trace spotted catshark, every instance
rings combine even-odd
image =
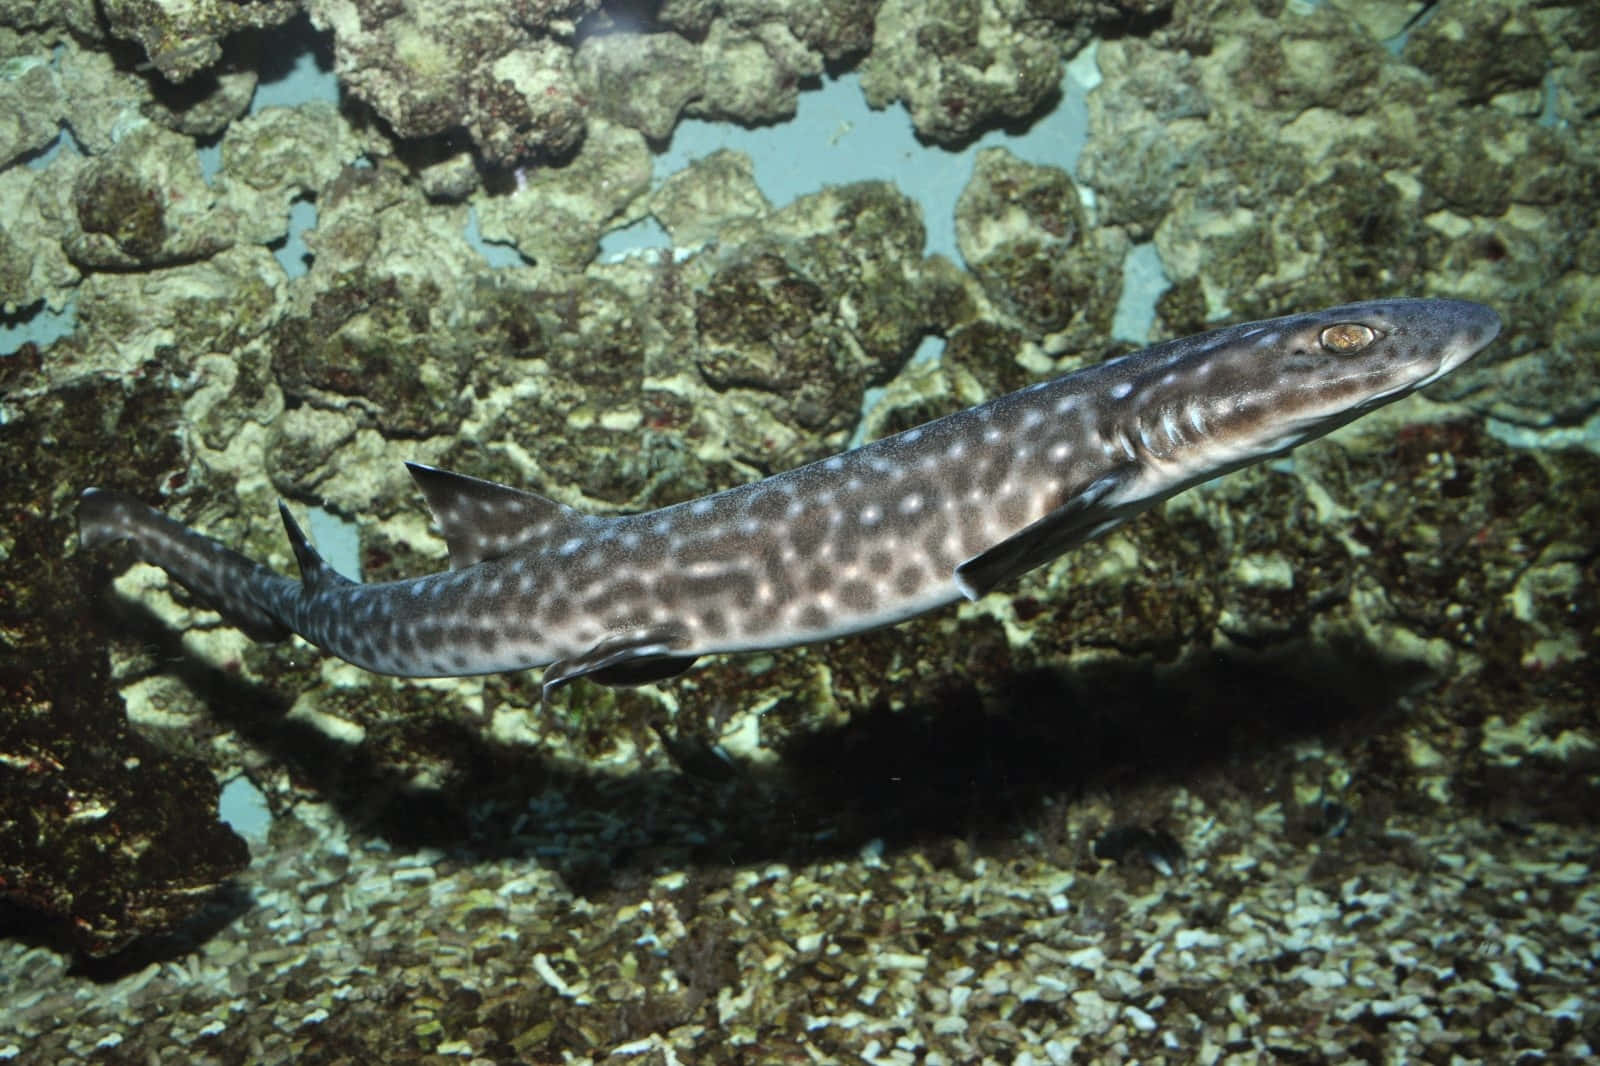
[[[1464,301],[1396,299],[1354,304],[1224,328],[1161,344],[1032,386],[818,462],[719,493],[647,512],[616,516],[591,515],[527,491],[418,464],[408,464],[447,541],[451,570],[410,579],[367,584],[344,579],[321,559],[281,502],[280,512],[300,568],[300,580],[289,579],[121,493],[88,488],[80,506],[81,541],[87,547],[122,538],[252,638],[281,639],[292,633],[368,671],[405,676],[470,675],[545,666],[544,693],[582,676],[606,684],[640,684],[681,673],[701,656],[818,642],[896,623],[964,598],[975,599],[1183,490],[1294,447],[1438,380],[1491,342],[1501,327],[1495,311]]]

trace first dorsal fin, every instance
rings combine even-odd
[[[280,500],[279,505],[280,514],[299,567],[303,584],[313,593],[335,585],[352,583],[329,566],[311,544],[291,514],[286,504]]]
[[[506,554],[517,547],[541,543],[555,544],[582,533],[596,520],[547,497],[508,486],[408,461],[407,468],[424,495],[447,544],[452,568],[458,569]]]

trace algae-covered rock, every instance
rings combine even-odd
[[[1096,191],[1098,222],[1126,226],[1135,236],[1146,237],[1170,208],[1177,190],[1208,170],[1207,146],[1212,135],[1206,121],[1213,111],[1197,61],[1185,54],[1174,55],[1137,39],[1102,43],[1096,50],[1098,67],[1116,91],[1093,91],[1088,98],[1090,136],[1079,159],[1076,173]]]
[[[649,197],[650,213],[668,233],[678,248],[691,248],[702,244],[731,222],[760,219],[772,209],[757,183],[750,158],[743,153],[725,149],[696,160],[682,170],[667,177]]]
[[[1549,47],[1538,21],[1524,5],[1504,0],[1461,5],[1438,13],[1407,35],[1403,56],[1429,74],[1437,84],[1460,92],[1469,100],[1481,102],[1502,94],[1537,89],[1549,65]]]
[[[1039,110],[1057,89],[1061,75],[1061,55],[1050,23],[1043,19],[1013,20],[993,0],[966,0],[930,5],[907,0],[886,0],[877,11],[872,52],[862,64],[862,88],[874,108],[903,100],[919,133],[941,144],[962,144],[987,126],[1019,120]]]
[[[593,122],[580,151],[562,167],[537,167],[521,172],[517,187],[501,195],[481,195],[475,202],[483,238],[513,244],[527,259],[565,269],[579,268],[593,258],[601,234],[650,183],[652,166],[645,140],[639,132],[599,118]]]
[[[160,273],[97,273],[89,276],[78,290],[78,333],[87,345],[100,349],[101,369],[129,370],[169,353],[181,353],[188,361],[210,352],[228,352],[244,345],[268,329],[280,312],[279,270],[269,251],[258,246],[231,248],[206,260],[172,267]]]
[[[685,104],[704,93],[706,76],[698,47],[676,34],[629,35],[618,34],[589,37],[577,51],[574,63],[581,86],[600,112],[617,123],[637,129],[655,142],[669,137]]]
[[[344,167],[356,162],[364,148],[363,139],[329,102],[312,101],[293,108],[269,107],[230,124],[221,144],[222,166],[218,181],[241,226],[241,238],[266,243],[281,239],[286,232],[291,201],[323,191],[340,175]]]
[[[772,400],[749,404],[752,414],[775,402],[793,422],[819,438],[762,458],[760,438],[744,441],[747,457],[778,469],[827,450],[829,437],[853,425],[863,388],[886,379],[904,362],[934,317],[928,296],[918,284],[923,234],[916,206],[885,184],[860,183],[802,198],[766,218],[757,237],[736,252],[717,255],[715,272],[694,297],[699,369],[714,389],[768,393]],[[746,404],[731,405],[737,417]]]
[[[24,154],[42,150],[54,140],[59,130],[58,124],[65,110],[65,97],[47,53],[37,52],[31,54],[11,55],[0,54],[0,117],[0,164],[2,168]]]
[[[719,18],[740,28],[753,28],[768,24],[780,24],[794,37],[829,60],[836,61],[864,51],[870,46],[877,2],[856,0],[820,0],[788,4],[775,4],[758,0],[665,0],[657,9],[656,18],[663,24],[692,39],[704,38]]]
[[[1089,321],[1096,331],[1104,333],[1120,293],[1123,246],[1114,238],[1090,234],[1078,189],[1065,170],[1021,162],[1001,147],[980,151],[972,179],[963,191],[956,208],[957,241],[963,256],[997,306],[1038,332],[1059,332],[1077,317]]]
[[[14,167],[0,171],[0,310],[9,315],[37,302],[60,311],[81,275],[63,250],[63,242],[76,227],[72,205],[72,184],[81,162],[71,156],[59,156],[43,167]]]
[[[234,212],[216,203],[214,193],[204,180],[193,141],[148,122],[130,132],[104,153],[93,157],[75,174],[73,200],[78,230],[64,242],[69,256],[83,268],[104,269],[172,264],[207,257],[233,244],[237,236]]]
[[[505,165],[527,158],[561,157],[575,149],[585,134],[584,110],[571,72],[571,45],[555,38],[571,35],[572,21],[597,5],[591,0],[525,4],[510,18],[501,5],[483,0],[453,0],[399,12],[367,0],[314,0],[306,5],[314,23],[333,35],[335,64],[342,81],[386,119],[403,138],[431,137],[459,128],[467,129],[488,162]]]
[[[198,3],[174,0],[108,0],[102,5],[107,27],[114,36],[138,42],[152,65],[171,81],[181,82],[214,64],[221,56],[221,40],[237,30],[281,25],[300,11],[298,0],[267,0],[242,6],[217,0],[202,0]]]

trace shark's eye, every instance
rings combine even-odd
[[[1378,333],[1368,326],[1358,323],[1341,323],[1325,328],[1320,335],[1320,342],[1327,349],[1337,354],[1350,354],[1365,348],[1377,339]]]

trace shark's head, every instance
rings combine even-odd
[[[1347,409],[1368,410],[1431,384],[1472,357],[1498,335],[1501,323],[1497,312],[1478,304],[1457,300],[1404,299],[1358,303],[1280,320],[1282,327],[1275,360],[1281,384],[1291,402],[1298,402],[1312,422]]]
[[[1184,481],[1184,474],[1231,468],[1314,439],[1376,407],[1394,401],[1441,378],[1477,353],[1500,332],[1500,316],[1484,306],[1459,300],[1399,299],[1359,303],[1219,330],[1175,343],[1176,350],[1158,374],[1149,374],[1129,401],[1137,409],[1140,435],[1156,461],[1191,469],[1166,471]]]

